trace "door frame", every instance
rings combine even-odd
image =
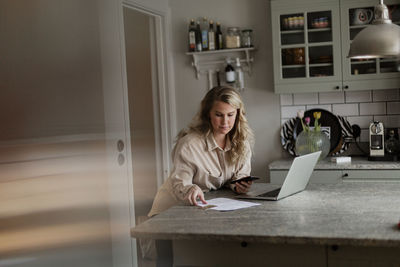
[[[99,0],[98,5],[100,32],[99,39],[101,51],[102,82],[104,101],[106,160],[109,184],[110,228],[112,247],[113,267],[132,266],[137,266],[136,240],[130,237],[130,229],[135,226],[135,219],[132,164],[128,97],[123,12],[125,6],[154,17],[155,25],[154,40],[156,44],[156,48],[154,52],[156,64],[154,71],[157,71],[157,83],[158,89],[156,93],[158,100],[157,111],[159,124],[155,130],[160,132],[158,166],[160,166],[160,175],[157,180],[160,186],[169,173],[170,167],[169,151],[171,151],[172,137],[176,128],[175,95],[173,80],[167,77],[173,77],[172,70],[172,59],[169,54],[167,59],[167,51],[171,51],[168,44],[170,43],[168,30],[170,21],[168,8],[165,4],[160,12],[142,6],[151,3],[154,7],[158,6],[158,0]]]
[[[125,39],[123,15],[123,8],[127,8],[151,16],[153,19],[150,24],[151,33],[151,40],[152,74],[154,125],[156,140],[157,180],[158,189],[162,185],[164,181],[168,176],[171,167],[170,152],[172,148],[176,125],[175,95],[172,89],[170,76],[172,77],[168,71],[168,63],[167,52],[169,47],[167,37],[169,13],[154,10],[144,7],[132,0],[122,0],[120,11],[120,28],[123,75],[123,85],[127,98],[128,86],[127,81]],[[129,121],[126,121],[127,125],[129,125]]]

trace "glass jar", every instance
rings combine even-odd
[[[251,47],[253,46],[253,42],[252,31],[251,29],[246,29],[242,31],[242,47]]]
[[[330,148],[330,140],[328,136],[324,133],[319,131],[303,131],[296,137],[295,148],[296,154],[300,156],[303,155],[319,151],[322,151],[319,160],[323,159],[329,154]]]
[[[294,48],[292,49],[293,59],[293,63],[296,64],[305,64],[304,48]]]
[[[227,29],[227,34],[225,39],[226,43],[226,48],[240,48],[241,43],[240,36],[240,32],[238,27],[230,27],[228,28]]]
[[[389,138],[388,139],[385,143],[385,147],[386,151],[389,155],[395,155],[399,154],[400,150],[400,146],[399,139],[398,141],[395,137],[394,130],[390,130],[389,134]]]

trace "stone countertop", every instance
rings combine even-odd
[[[287,244],[342,245],[365,246],[382,246],[389,247],[400,246],[400,231],[397,227],[400,217],[400,183],[380,182],[344,182],[335,184],[312,184],[304,191],[278,201],[267,201],[247,200],[260,203],[261,205],[249,208],[226,212],[220,212],[212,210],[203,210],[194,206],[175,206],[166,211],[131,229],[131,237],[144,238],[178,240],[208,240],[260,242]],[[233,197],[235,193],[226,189],[206,193],[206,199],[218,197]],[[271,185],[263,183],[254,183],[254,190],[262,189]]]
[[[315,170],[341,170],[345,169],[349,170],[353,169],[358,170],[372,170],[370,169],[379,170],[400,170],[400,161],[388,162],[390,161],[369,161],[364,157],[352,157],[351,163],[339,164],[332,162],[330,157],[324,159],[317,163]],[[283,159],[275,161],[269,164],[269,170],[287,170],[290,168],[293,158],[286,158],[288,159]]]

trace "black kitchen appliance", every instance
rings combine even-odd
[[[399,152],[400,152],[399,137],[398,133],[397,128],[388,128],[384,129],[382,122],[374,121],[376,122],[371,123],[369,129],[369,142],[370,154],[367,160],[374,161],[397,161]]]

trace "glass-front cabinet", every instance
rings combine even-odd
[[[317,92],[343,90],[356,90],[400,88],[399,62],[394,59],[356,60],[347,58],[351,42],[356,34],[372,22],[374,5],[378,4],[379,0],[278,0],[271,0],[272,33],[273,39],[274,83],[276,93]],[[388,6],[394,23],[400,23],[400,0],[385,1]]]
[[[373,22],[374,14],[374,6],[380,2],[376,0],[352,1],[341,1],[341,12],[342,30],[341,37],[342,41],[343,81],[343,85],[348,87],[349,90],[379,89],[400,88],[400,67],[398,59],[349,59],[347,56],[352,41],[357,34],[363,29]],[[389,15],[393,23],[400,25],[400,0],[393,1],[385,0],[384,2],[387,6],[389,10]]]
[[[293,2],[288,6],[288,2],[276,1],[271,1],[272,20],[274,67],[275,91],[280,93],[298,91],[327,91],[335,88],[340,89],[342,81],[341,66],[339,3],[336,1],[325,1],[319,5],[311,4],[307,5],[306,2]]]

